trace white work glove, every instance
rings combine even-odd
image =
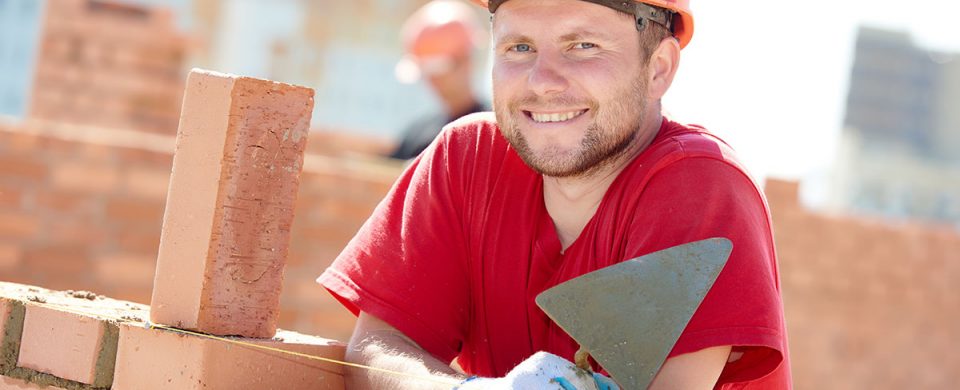
[[[468,379],[454,389],[461,390],[471,390],[486,389],[495,390],[518,389],[551,389],[574,390],[619,390],[618,386],[609,378],[597,373],[592,373],[579,368],[573,363],[556,355],[545,352],[538,352],[533,355],[515,367],[505,376],[501,378],[484,378],[474,377]]]

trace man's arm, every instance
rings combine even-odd
[[[411,374],[412,376],[403,376],[360,368],[347,367],[345,374],[346,387],[352,389],[450,389],[466,377],[429,354],[401,332],[387,323],[365,312],[361,312],[346,351],[346,358],[348,362]],[[415,375],[426,379],[414,379]],[[425,378],[434,378],[434,382]]]
[[[661,368],[648,389],[652,390],[693,389],[702,389],[706,390],[713,389],[730,355],[731,346],[718,346],[703,349],[699,351],[675,356],[667,360]]]
[[[429,354],[398,330],[387,323],[365,312],[361,312],[346,351],[346,358],[348,362],[400,372],[435,380],[421,379],[359,368],[347,368],[345,377],[347,388],[355,389],[379,389],[383,388],[398,389],[449,389],[466,377]],[[712,389],[730,355],[731,346],[720,346],[676,356],[667,360],[650,386],[650,390],[691,389]]]

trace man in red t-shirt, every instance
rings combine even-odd
[[[725,143],[699,127],[679,124],[661,115],[660,99],[668,89],[679,64],[680,50],[692,36],[692,21],[686,1],[656,0],[619,1],[593,0],[479,0],[493,12],[495,115],[471,115],[447,126],[431,146],[409,167],[333,265],[317,280],[359,317],[346,354],[349,361],[386,370],[351,369],[347,374],[348,388],[448,388],[462,381],[461,388],[616,388],[608,377],[579,375],[571,361],[578,346],[533,303],[538,293],[572,278],[635,257],[688,242],[722,236],[734,243],[729,261],[678,340],[651,386],[656,389],[790,389],[790,374],[779,281],[768,208],[762,194]]]

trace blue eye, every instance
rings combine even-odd
[[[579,42],[581,43],[576,43],[573,48],[580,49],[590,49],[598,47],[595,44],[587,42]]]
[[[513,46],[512,50],[518,52],[528,52],[532,50],[531,46],[527,44],[518,44],[514,46]]]

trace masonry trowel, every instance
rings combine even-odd
[[[587,353],[595,359],[623,389],[646,389],[658,371],[689,321],[725,265],[733,245],[726,238],[712,238],[680,245],[632,259],[585,274],[544,291],[536,297],[536,303],[545,313],[581,346],[576,358],[578,366],[585,369]]]

